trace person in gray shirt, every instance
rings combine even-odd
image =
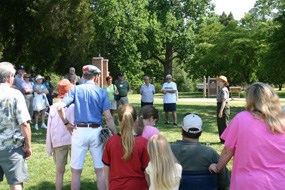
[[[203,145],[199,142],[199,138],[202,133],[202,121],[201,117],[195,114],[186,114],[183,119],[182,126],[182,140],[179,140],[172,144],[171,143],[171,148],[175,156],[182,166],[183,170],[183,173],[206,173],[210,171],[208,169],[212,162],[213,163],[217,163],[219,159],[219,154],[212,148],[208,146]],[[217,181],[218,189],[228,189],[230,178],[226,167],[219,172],[217,176]]]
[[[17,72],[17,73],[14,78],[13,87],[21,91],[22,87],[22,83],[24,82],[23,75],[24,77],[25,71],[24,66],[19,66]]]

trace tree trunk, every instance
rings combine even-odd
[[[166,49],[165,58],[165,62],[163,66],[164,66],[164,76],[168,75],[166,74],[171,74],[172,76],[172,69],[173,53],[173,44],[168,42],[167,44],[166,42]]]
[[[279,90],[280,92],[282,89],[282,84],[278,84]]]

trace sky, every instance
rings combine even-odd
[[[255,0],[212,0],[212,2],[216,5],[215,12],[220,15],[223,11],[227,14],[229,14],[231,12],[236,20],[240,20],[244,15],[247,12],[252,8],[253,8],[254,4],[257,1]]]

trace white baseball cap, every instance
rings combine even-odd
[[[183,130],[188,133],[192,133],[195,134],[201,132],[203,130],[202,127],[203,122],[202,121],[201,117],[195,114],[191,114],[193,113],[189,114],[188,114],[183,118],[182,125]],[[194,129],[194,128],[199,130],[191,130],[189,129]]]

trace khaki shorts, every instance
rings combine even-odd
[[[62,146],[54,148],[53,147],[53,152],[54,152],[53,156],[55,164],[58,167],[63,168],[65,167],[67,163],[68,153],[70,154],[70,152],[71,146],[69,145],[64,145],[66,146]]]
[[[110,102],[111,106],[111,110],[117,110],[117,101],[115,100],[111,101]]]
[[[9,185],[15,185],[20,184],[28,180],[29,179],[28,174],[27,166],[24,157],[25,154],[22,148],[23,147],[21,147],[10,150],[1,150],[0,153],[0,182],[4,180],[3,179],[4,173]]]

